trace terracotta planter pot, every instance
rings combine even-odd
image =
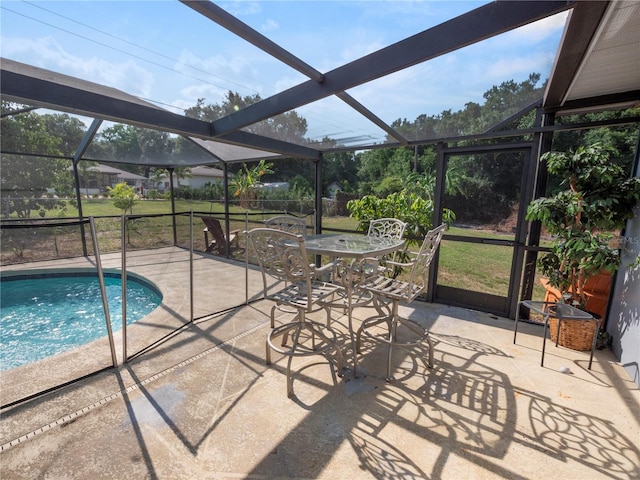
[[[603,272],[599,274],[591,276],[587,281],[584,288],[587,298],[587,302],[584,309],[599,316],[602,320],[606,319],[608,302],[611,289],[612,278],[609,273]],[[545,301],[554,302],[561,301],[561,294],[558,289],[550,285],[548,279],[544,278],[540,280],[546,291]]]

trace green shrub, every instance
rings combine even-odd
[[[409,193],[405,190],[391,194],[384,198],[368,195],[356,200],[351,200],[346,204],[351,216],[359,220],[358,230],[367,232],[370,221],[377,218],[395,218],[406,222],[407,226],[405,236],[422,238],[433,226],[432,222],[434,211],[434,205],[432,199],[426,199],[414,193]],[[448,209],[443,209],[443,221],[449,225],[456,219],[454,212]]]

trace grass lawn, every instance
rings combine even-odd
[[[510,247],[444,240],[441,246],[438,280],[439,284],[506,297],[511,266],[512,251]],[[170,217],[132,219],[131,226],[131,242],[144,249],[144,241],[151,236],[165,244],[173,244],[171,221]],[[96,222],[103,246],[108,250],[119,249],[120,224],[119,219],[98,218]],[[217,202],[186,200],[175,200],[175,208],[177,212],[189,212],[193,210],[196,215],[209,214],[220,216],[224,214],[224,205]],[[113,199],[84,199],[83,204],[83,214],[88,217],[114,217],[122,215],[122,211],[113,205]],[[141,200],[134,205],[132,213],[136,215],[171,214],[171,202],[167,200]],[[514,236],[490,231],[456,227],[448,229],[449,234],[471,237],[500,238],[510,239]],[[324,216],[323,221],[323,229],[356,230],[358,223],[356,219],[348,217],[332,217]],[[234,205],[230,205],[231,221],[231,229],[244,229],[245,209]],[[278,213],[271,212],[249,211],[249,228],[259,225],[267,218]],[[188,222],[186,217],[178,217],[176,222],[179,226],[178,244],[188,244]],[[69,205],[65,211],[51,211],[49,217],[70,217],[77,216],[78,211]],[[195,241],[205,243],[198,224],[195,231]],[[537,281],[533,298],[542,298],[542,289]],[[314,220],[308,217],[307,222],[310,227]],[[202,247],[198,243],[196,248]]]
[[[120,215],[124,212],[114,206],[112,200],[108,199],[84,199],[82,203],[84,216],[105,216]],[[132,212],[125,212],[128,214],[142,215],[151,214],[171,214],[171,202],[168,200],[140,200],[133,207]],[[220,213],[224,212],[223,204],[206,201],[186,200],[175,200],[175,207],[177,212],[189,212],[192,208],[194,212],[215,213]],[[77,209],[67,206],[66,215],[73,216],[78,214]],[[235,213],[244,212],[244,209],[230,205],[230,211]]]

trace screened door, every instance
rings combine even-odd
[[[477,309],[506,316],[514,316],[516,308],[524,255],[524,245],[526,234],[524,218],[530,195],[528,178],[532,178],[530,144],[500,147],[443,149],[440,156],[440,172],[441,207],[453,211],[456,219],[441,245],[438,260],[434,294],[434,301]]]

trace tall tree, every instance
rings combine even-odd
[[[109,160],[115,163],[126,161],[132,162],[140,159],[143,151],[140,143],[139,132],[140,129],[130,125],[116,124],[103,130],[97,137],[97,141],[101,143],[103,154],[107,157],[103,160]]]
[[[437,115],[429,116],[425,114],[420,115],[413,121],[398,119],[391,125],[410,139],[431,139],[476,134],[486,130],[517,112],[537,98],[542,96],[544,85],[540,85],[540,75],[532,72],[527,79],[521,82],[510,80],[494,86],[483,94],[484,103],[469,102],[459,111],[446,110]],[[449,160],[446,179],[446,191],[450,199],[459,203],[478,207],[478,214],[487,215],[489,208],[496,208],[495,216],[510,212],[512,199],[517,197],[514,190],[519,188],[521,173],[520,164],[505,162],[496,156],[486,155],[467,155],[454,157]],[[415,187],[423,190],[422,195],[427,195],[423,188],[435,184],[435,150],[433,145],[416,149],[404,147],[366,151],[361,154],[361,167],[358,173],[361,194],[373,193],[383,197],[404,187],[411,191],[415,189],[406,183],[408,178],[415,182]],[[513,128],[529,126],[533,118],[530,114],[523,120],[516,120]],[[411,171],[417,174],[409,177]]]
[[[71,160],[56,158],[65,154],[65,149],[71,153],[73,143],[77,145],[82,137],[82,132],[76,121],[67,115],[41,115],[34,112],[27,112],[2,118],[1,123],[2,134],[0,138],[2,151],[38,154],[36,155],[2,154],[0,167],[2,172],[0,192],[2,197],[4,215],[15,213],[19,218],[29,218],[34,210],[43,215],[45,210],[57,206],[64,206],[64,202],[60,202],[50,196],[47,189],[54,189],[58,196],[67,196],[72,189]],[[20,106],[3,102],[2,108],[3,112],[19,109]],[[49,131],[51,125],[56,125],[54,134]]]
[[[234,195],[240,199],[240,204],[243,208],[247,208],[251,207],[252,203],[257,197],[256,187],[259,183],[262,177],[267,174],[272,173],[272,164],[268,163],[264,160],[261,160],[258,164],[252,167],[249,167],[245,164],[243,164],[243,170],[239,171],[231,184],[234,189]]]
[[[175,143],[167,132],[163,132],[156,130],[138,128],[138,142],[141,148],[141,155],[140,159],[143,164],[144,171],[142,175],[149,179],[150,173],[151,165],[166,161],[171,157]]]
[[[306,119],[302,117],[293,111],[281,114],[246,127],[242,130],[252,133],[293,143],[307,143],[305,137],[308,128]],[[186,116],[208,121],[213,121],[238,111],[261,100],[258,94],[243,96],[236,92],[228,91],[219,104],[206,104],[204,98],[198,99],[196,105],[185,110]],[[313,179],[313,166],[306,162],[302,164],[298,161],[291,163],[280,161],[274,166],[272,180],[277,181],[285,181],[293,176],[301,174]],[[231,166],[230,171],[236,173],[242,170],[240,166]]]
[[[352,152],[338,152],[334,153],[329,153],[324,155],[323,172],[323,178],[322,182],[323,188],[323,193],[327,194],[327,189],[332,183],[336,182],[340,183],[345,191],[350,192],[354,190],[357,184],[358,175],[358,171],[360,163],[359,156]]]

